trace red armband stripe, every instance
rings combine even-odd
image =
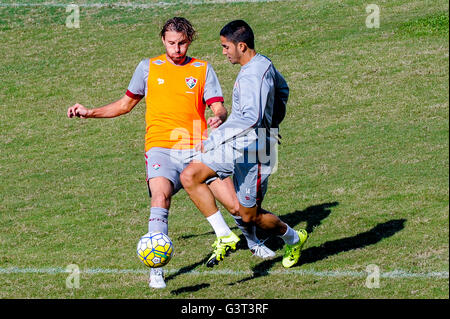
[[[143,95],[135,94],[132,92],[128,90],[126,91],[126,95],[130,97],[130,98],[137,99],[142,99],[144,96]]]
[[[220,96],[216,97],[208,98],[210,99],[206,100],[206,104],[209,105],[213,104],[211,103],[220,102],[224,102],[224,98]]]

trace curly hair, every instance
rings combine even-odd
[[[164,38],[165,36],[166,31],[174,31],[183,33],[185,35],[189,42],[191,42],[195,39],[196,32],[191,23],[186,19],[182,17],[174,17],[168,20],[167,20],[162,29],[160,33],[160,37]]]

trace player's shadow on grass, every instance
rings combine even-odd
[[[280,219],[289,225],[293,228],[297,228],[295,227],[302,222],[306,222],[305,228],[309,235],[314,231],[315,227],[319,226],[323,220],[329,216],[331,212],[331,208],[336,206],[340,203],[336,202],[332,202],[330,203],[325,203],[317,205],[310,206],[305,209],[301,211],[298,210],[288,214],[281,216],[280,215]],[[262,239],[267,238],[265,245],[275,251],[282,248],[284,245],[284,241],[280,238],[276,236],[271,236],[263,231],[258,229],[258,238]],[[245,237],[244,240],[245,243]]]
[[[181,268],[178,270],[173,274],[169,275],[165,278],[167,282],[168,281],[169,281],[180,275],[191,272],[192,271],[199,266],[206,264],[206,263],[209,258],[209,256],[206,256],[205,258],[198,262]]]
[[[198,291],[202,289],[207,288],[211,285],[207,283],[202,283],[204,284],[199,284],[187,287],[183,287],[175,290],[173,290],[169,293],[176,295],[179,295],[183,293],[194,292]]]
[[[302,222],[306,222],[306,226],[305,228],[310,235],[313,232],[314,228],[321,224],[322,220],[328,217],[331,212],[330,208],[338,205],[338,202],[330,202],[332,203],[327,203],[311,206],[301,211],[297,211],[279,217],[293,228]],[[259,239],[268,239],[264,244],[273,250],[277,250],[283,247],[284,243],[283,240],[275,236],[269,236],[271,235],[259,229],[257,233]],[[244,249],[244,250],[248,249],[246,240],[243,234],[239,234],[240,240],[237,246],[237,250]],[[214,231],[210,231],[202,234],[194,234],[182,235],[180,239],[186,239],[199,236],[214,235]],[[237,226],[234,226],[229,229],[239,231]]]
[[[327,203],[311,206],[302,211],[297,211],[287,214],[280,218],[294,228],[297,225],[301,222],[306,222],[306,229],[309,234],[313,232],[314,228],[321,224],[322,220],[329,216],[331,212],[330,208],[338,205],[338,202],[333,202],[331,203]],[[208,254],[205,258],[198,262],[184,267],[180,269],[176,272],[166,277],[166,281],[169,281],[180,275],[191,272],[192,271],[199,266],[204,265],[209,258],[210,254]],[[283,240],[275,236],[270,236],[262,231],[258,231],[259,238],[270,238],[264,243],[269,247],[274,250],[282,248],[284,244]],[[200,234],[194,234],[182,235],[180,239],[186,239],[199,236],[204,236],[214,234],[214,231]],[[237,246],[237,249],[248,249],[244,235],[240,234],[240,241]],[[230,229],[238,229],[236,225]]]
[[[191,272],[192,271],[199,266],[206,264],[207,260],[209,259],[209,255],[205,257],[205,258],[198,262],[181,268],[178,270],[173,274],[169,275],[165,278],[166,282],[170,281],[171,280],[180,275]],[[201,283],[203,284],[199,284],[192,286],[182,287],[178,289],[171,291],[170,293],[175,295],[179,295],[183,293],[190,292],[195,292],[201,290],[201,289],[209,287],[211,285],[208,283]]]
[[[365,232],[353,236],[327,242],[317,247],[311,247],[303,250],[299,262],[295,267],[310,263],[313,263],[327,258],[333,255],[352,250],[366,247],[377,243],[384,239],[392,236],[396,233],[404,229],[405,225],[406,219],[395,219],[377,225],[373,228]],[[233,285],[237,283],[242,283],[257,278],[268,275],[271,267],[276,263],[281,262],[282,257],[277,257],[277,258],[261,262],[252,269],[253,273],[252,277],[248,277],[228,285]]]
[[[313,247],[306,249],[302,252],[300,261],[299,261],[298,266],[305,264],[312,263],[327,258],[327,257],[351,250],[357,249],[376,244],[385,238],[391,237],[398,232],[404,229],[405,225],[406,219],[396,219],[381,223],[380,223],[368,231],[358,234],[354,236],[327,242],[318,247]]]

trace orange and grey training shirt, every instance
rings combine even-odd
[[[206,106],[216,102],[224,102],[221,87],[216,74],[210,64],[204,61],[188,57],[182,65],[176,65],[168,61],[165,54],[156,57],[142,60],[137,67],[129,84],[126,94],[133,98],[146,98],[146,119],[145,152],[154,147],[185,149],[192,148],[202,140],[207,139],[207,126],[204,114]]]

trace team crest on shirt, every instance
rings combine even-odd
[[[186,83],[189,88],[192,89],[196,86],[198,80],[195,78],[191,76],[192,77],[185,78]]]
[[[194,62],[192,65],[195,67],[200,67],[206,65],[204,63],[200,62]]]
[[[151,63],[158,65],[160,65],[166,62],[159,59],[154,61]]]
[[[152,165],[153,169],[158,170],[159,169],[161,165],[159,164],[154,164]]]

